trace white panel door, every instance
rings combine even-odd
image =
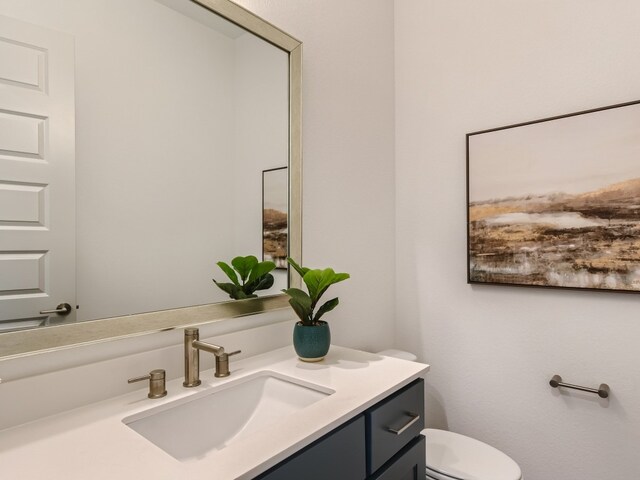
[[[26,23],[0,15],[0,332],[75,319],[75,120],[74,97],[74,43],[73,36]],[[73,307],[68,315],[41,313],[65,303]]]

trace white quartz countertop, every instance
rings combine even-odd
[[[154,401],[147,398],[147,383],[143,382],[140,390],[12,428],[0,431],[0,477],[9,480],[112,480],[241,479],[251,479],[373,405],[394,391],[424,375],[429,369],[428,365],[332,346],[326,358],[318,363],[305,363],[298,360],[290,346],[253,357],[235,361],[231,358],[231,377],[216,379],[211,370],[201,372],[202,386],[188,389],[182,386],[182,378],[167,382],[168,396]],[[336,392],[285,418],[274,428],[263,429],[221,450],[213,451],[198,460],[183,462],[174,458],[124,424],[122,419],[154,407],[180,399],[258,372],[266,370],[322,386]],[[46,401],[46,393],[33,392],[43,396],[42,401]]]

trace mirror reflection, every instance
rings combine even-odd
[[[188,0],[33,0],[29,2],[3,0],[0,4],[0,250],[0,332],[58,323],[105,318],[229,300],[211,279],[223,277],[215,262],[253,254],[260,260],[284,254],[271,243],[273,231],[263,226],[264,194],[262,173],[285,168],[288,164],[289,121],[287,53]],[[287,286],[287,270],[276,269],[274,286],[258,294],[272,294]],[[45,313],[65,304],[72,306],[70,314]],[[286,244],[286,224],[279,223],[279,245]]]

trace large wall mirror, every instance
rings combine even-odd
[[[300,119],[301,44],[297,40],[229,0],[1,0],[0,5],[0,359],[48,350],[246,315],[287,307],[280,290],[297,281],[284,267],[274,271],[274,286],[255,299],[232,301],[212,281],[226,278],[215,262],[251,254],[262,260],[266,243],[265,218],[278,217],[279,256],[301,257],[301,142]],[[265,178],[275,179],[266,188]]]

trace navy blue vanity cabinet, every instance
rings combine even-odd
[[[334,430],[258,477],[259,480],[413,480],[424,479],[425,465],[425,438],[419,434],[424,427],[424,381],[420,378],[390,395],[352,420]]]
[[[415,438],[373,475],[367,478],[371,480],[424,480],[426,467],[425,463],[426,445],[426,440],[424,436],[420,435]]]
[[[360,415],[346,424],[339,427],[265,473],[257,478],[262,480],[364,480],[366,476],[365,427],[364,415]]]
[[[417,437],[424,428],[424,382],[421,378],[394,393],[366,411],[367,473],[370,475],[376,472],[410,442]]]

